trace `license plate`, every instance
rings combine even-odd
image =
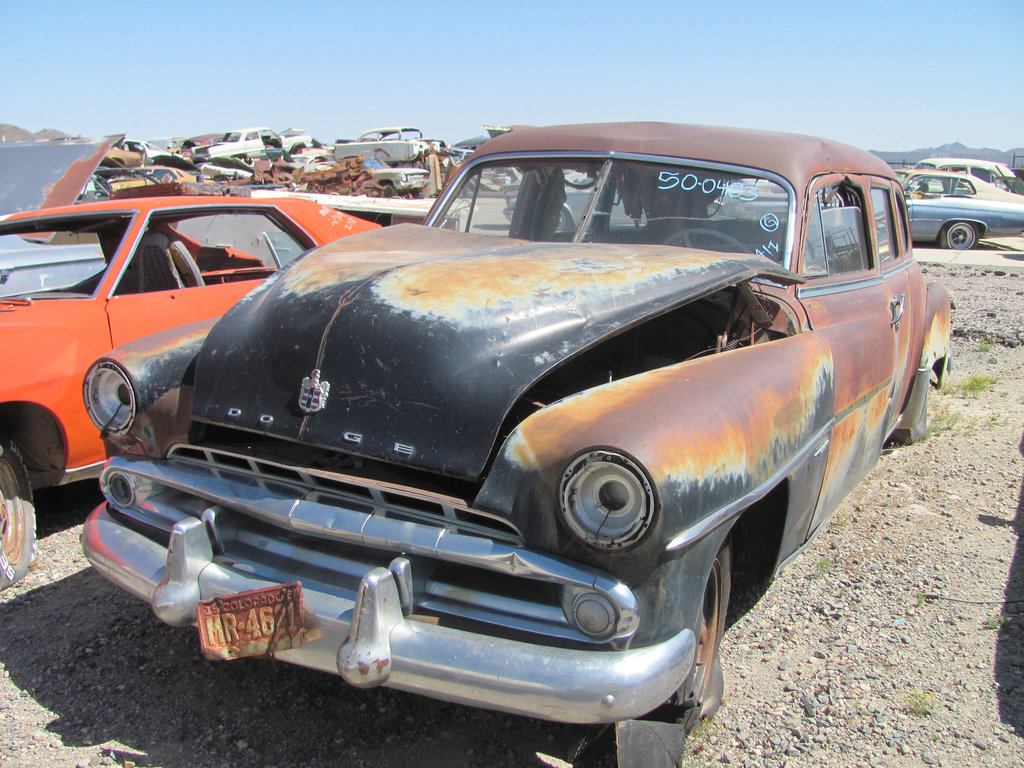
[[[288,650],[301,646],[303,641],[302,584],[295,582],[223,596],[200,602],[197,611],[197,620],[202,648],[205,657],[214,660],[225,660],[250,656],[269,655],[276,651]]]

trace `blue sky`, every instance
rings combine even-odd
[[[1018,37],[1024,26],[1024,0],[856,0],[849,2],[790,0],[565,1],[455,2],[254,0],[153,2],[149,0],[0,0],[0,121],[36,131],[47,127],[91,137],[123,132],[132,137],[185,136],[257,125],[304,128],[325,143],[383,125],[417,125],[432,137],[452,142],[482,133],[482,124],[545,124],[627,120],[691,122],[783,130],[825,136],[868,149],[906,150],[954,141],[1002,150],[1024,146],[1024,62]]]

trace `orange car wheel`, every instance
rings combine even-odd
[[[28,476],[17,445],[5,435],[0,435],[0,590],[5,589],[20,580],[28,571],[35,548],[35,516]]]

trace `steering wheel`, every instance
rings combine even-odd
[[[732,236],[716,230],[705,228],[692,228],[680,231],[672,235],[664,241],[664,245],[681,245],[692,248],[700,248],[693,241],[694,236],[709,236],[730,246],[729,252],[753,253],[750,247]]]

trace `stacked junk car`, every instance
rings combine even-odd
[[[820,530],[840,501],[875,464],[887,440],[914,440],[924,433],[929,387],[940,384],[948,367],[950,300],[942,285],[926,284],[912,255],[906,202],[898,181],[882,160],[849,146],[799,135],[655,123],[518,128],[483,144],[438,197],[424,225],[405,224],[358,233],[311,250],[261,282],[223,316],[116,347],[93,364],[83,381],[86,407],[110,455],[100,475],[105,498],[82,531],[86,556],[103,576],[145,600],[167,624],[197,626],[204,654],[213,659],[265,656],[339,675],[356,687],[388,686],[438,699],[562,722],[616,725],[620,763],[671,766],[686,732],[718,709],[724,684],[718,657],[732,595],[759,595]]]

